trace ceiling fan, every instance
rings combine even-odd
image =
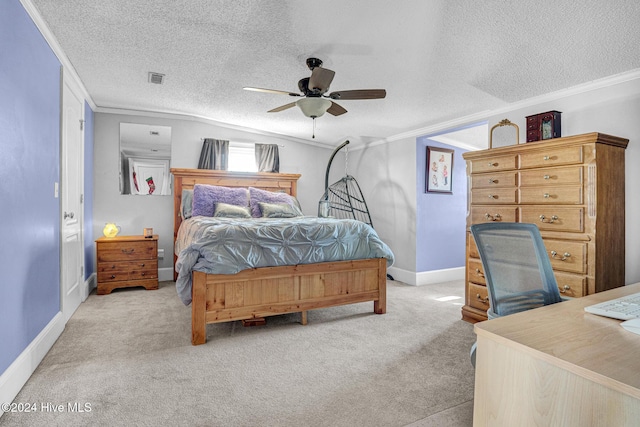
[[[317,58],[308,58],[305,63],[312,72],[310,77],[301,78],[298,83],[298,87],[301,93],[278,90],[249,87],[243,88],[247,90],[261,92],[287,95],[295,97],[302,97],[298,101],[283,105],[267,112],[280,112],[296,106],[300,108],[304,115],[313,119],[320,117],[326,112],[332,115],[337,116],[344,114],[347,110],[332,100],[353,100],[376,99],[386,98],[386,90],[382,89],[367,89],[336,91],[326,94],[336,72],[322,67],[322,61]]]

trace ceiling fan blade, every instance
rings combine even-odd
[[[291,102],[293,103],[286,104],[268,111],[270,113],[274,112],[278,112],[294,107],[296,104],[296,102]]]
[[[260,88],[248,87],[243,87],[244,90],[260,92],[278,94],[280,94],[292,96],[303,96],[300,94],[286,91],[269,89]]]
[[[312,73],[308,85],[309,89],[314,91],[318,91],[322,94],[328,89],[334,77],[335,72],[325,68],[317,67],[312,70]]]
[[[327,112],[335,116],[341,115],[348,112],[347,111],[347,110],[341,106],[336,103],[332,101],[331,104],[332,104],[327,110]]]
[[[386,97],[386,90],[382,89],[364,89],[362,90],[355,90],[337,91],[329,93],[329,98],[333,99],[348,100],[380,99]]]

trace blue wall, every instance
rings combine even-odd
[[[84,222],[83,226],[84,234],[84,260],[85,272],[84,277],[86,281],[95,270],[94,259],[94,237],[92,233],[93,227],[93,156],[94,134],[94,114],[89,105],[85,101],[84,153]]]
[[[466,166],[462,154],[467,151],[462,149],[437,142],[424,137],[419,137],[416,144],[417,178],[416,241],[416,272],[422,272],[461,267],[465,266],[465,252],[467,191]],[[426,193],[426,184],[425,179],[427,146],[454,149],[453,170],[451,174],[452,194],[440,193]]]
[[[18,0],[3,0],[0,4],[0,193],[2,200],[0,218],[2,242],[0,248],[0,269],[2,276],[0,287],[0,372],[2,374],[53,318],[59,310],[60,292],[60,212],[59,198],[54,197],[54,185],[60,180],[60,63]]]

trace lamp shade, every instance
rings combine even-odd
[[[320,117],[328,110],[332,103],[330,100],[324,98],[316,97],[306,97],[296,101],[296,105],[300,108],[304,115],[308,117],[315,118]]]

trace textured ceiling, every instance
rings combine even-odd
[[[98,107],[174,113],[203,117],[218,122],[312,141],[312,122],[295,107],[275,114],[266,111],[299,99],[288,96],[245,91],[241,88],[250,86],[298,92],[297,81],[311,74],[305,64],[306,57],[317,56],[336,73],[330,90],[386,88],[386,99],[339,101],[349,113],[335,117],[327,114],[316,120],[316,141],[336,146],[346,138],[359,145],[488,110],[498,109],[514,102],[640,68],[640,2],[589,0],[520,1],[488,0],[404,0],[397,2],[382,0],[330,0],[326,1],[268,0],[22,0],[34,4]],[[164,85],[148,84],[149,71],[166,74]]]

